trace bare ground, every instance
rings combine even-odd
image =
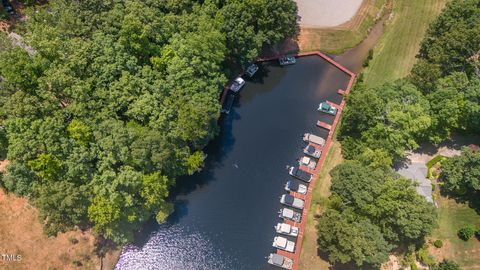
[[[43,232],[42,225],[38,219],[38,210],[31,206],[26,199],[7,194],[0,188],[0,254],[20,255],[21,259],[17,261],[6,260],[4,257],[0,257],[0,269],[11,270],[51,270],[55,269],[59,270],[80,269],[113,269],[121,250],[114,250],[108,253],[103,260],[103,268],[101,267],[102,263],[102,259],[95,255],[94,246],[95,239],[93,235],[90,231],[83,232],[78,230],[60,234],[56,237],[47,237]]]

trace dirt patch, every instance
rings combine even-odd
[[[325,27],[321,28],[317,27],[301,27],[298,37],[298,46],[301,51],[319,50],[336,53],[340,53],[359,44],[368,34],[370,29],[381,16],[388,7],[384,3],[391,4],[390,0],[384,0],[380,1],[372,0],[364,0],[355,15],[348,21],[333,27]]]
[[[11,270],[18,270],[43,269],[48,270],[59,269],[113,269],[121,250],[114,250],[110,252],[102,259],[95,255],[94,248],[95,239],[93,235],[90,231],[83,232],[78,230],[60,234],[56,237],[48,237],[43,233],[42,226],[38,219],[38,211],[28,203],[26,199],[7,194],[2,190],[0,190],[0,237],[0,254],[11,255],[10,257],[0,257],[0,269]]]
[[[368,2],[368,0],[345,0],[341,1],[335,0],[296,0],[298,8],[298,14],[300,18],[300,24],[304,27],[332,27],[340,25],[352,19],[364,2]]]

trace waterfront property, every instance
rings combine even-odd
[[[285,166],[294,164],[303,153],[306,143],[301,140],[304,133],[311,133],[328,140],[329,132],[316,126],[316,121],[320,120],[334,125],[335,118],[331,115],[319,114],[316,110],[320,101],[328,100],[340,105],[343,97],[337,93],[337,89],[347,89],[351,76],[317,55],[296,58],[296,65],[281,67],[276,60],[259,64],[260,68],[252,78],[248,78],[242,90],[237,95],[228,115],[223,115],[219,122],[221,127],[218,137],[208,145],[205,151],[208,155],[204,170],[192,176],[178,179],[174,193],[175,212],[167,223],[153,228],[152,234],[126,248],[120,259],[116,269],[260,269],[270,269],[265,257],[273,252],[272,241],[277,234],[274,226],[280,222],[296,227],[292,222],[302,222],[302,213],[281,205],[278,198],[285,193],[285,182],[289,176]],[[289,258],[275,256],[288,266],[301,247],[302,233],[298,234],[298,240],[285,236],[289,241],[295,242],[295,253],[289,253]],[[296,198],[305,195],[289,193]],[[305,200],[305,209],[310,201]]]

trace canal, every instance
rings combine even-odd
[[[254,79],[249,81],[237,97],[231,112],[220,119],[221,131],[217,138],[210,143],[205,150],[208,156],[204,170],[192,176],[178,179],[175,194],[175,212],[166,224],[157,225],[146,239],[126,248],[120,258],[116,268],[120,270],[155,269],[270,269],[265,258],[273,250],[272,243],[275,233],[273,226],[280,221],[277,212],[281,207],[279,197],[284,193],[283,186],[289,178],[286,165],[296,165],[304,144],[301,138],[305,132],[310,132],[326,138],[327,132],[315,126],[318,119],[332,124],[334,117],[318,113],[316,109],[321,101],[326,100],[339,104],[342,97],[336,93],[339,88],[345,89],[350,77],[318,56],[309,56],[297,59],[297,65],[281,67],[274,63],[264,63]]]

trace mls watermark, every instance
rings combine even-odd
[[[19,254],[1,254],[0,260],[5,261],[10,261],[14,262],[16,261],[20,261],[22,260],[22,256]]]

